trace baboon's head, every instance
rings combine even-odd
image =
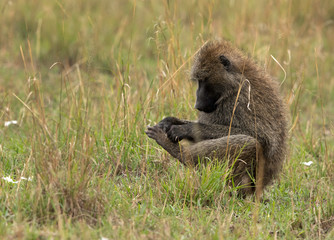
[[[195,57],[195,58],[191,73],[191,79],[199,84],[196,94],[196,101],[195,108],[201,111],[208,113],[215,111],[220,102],[226,98],[236,93],[237,93],[242,75],[236,64],[240,59],[238,59],[239,54],[236,51],[227,41],[213,41],[207,43],[203,46]]]

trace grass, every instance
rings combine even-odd
[[[334,4],[330,1],[309,0],[303,1],[203,1],[110,1],[84,2],[35,0],[31,1],[16,0],[0,3],[0,143],[0,177],[8,176],[17,181],[24,177],[32,177],[32,181],[22,180],[17,184],[0,179],[0,238],[9,239],[144,239],[332,239],[334,235],[334,192],[332,188],[334,180],[334,111],[332,105],[334,98],[333,42]],[[195,87],[189,80],[188,73],[193,55],[205,40],[225,36],[258,61],[277,81],[282,82],[281,91],[290,109],[290,152],[279,180],[265,190],[263,203],[257,204],[253,198],[240,199],[235,194],[235,189],[224,185],[227,168],[223,164],[204,166],[197,170],[184,168],[144,135],[145,128],[170,115],[188,119],[196,119],[196,112],[193,108]],[[5,127],[5,121],[17,120],[18,124]],[[279,62],[286,72],[286,77],[281,68],[273,58]],[[309,167],[301,163],[313,161]]]

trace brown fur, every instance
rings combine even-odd
[[[152,138],[173,156],[183,163],[189,165],[196,165],[199,158],[204,159],[205,157],[222,159],[238,159],[233,166],[234,182],[247,187],[240,192],[247,194],[254,192],[253,183],[249,175],[257,177],[257,182],[260,186],[257,190],[257,195],[261,193],[263,187],[269,184],[279,171],[286,155],[287,124],[286,115],[286,108],[280,96],[277,83],[251,60],[226,41],[213,41],[204,45],[195,57],[194,63],[192,68],[191,77],[194,81],[201,81],[214,87],[214,94],[219,93],[219,100],[215,103],[216,109],[210,112],[199,111],[198,122],[183,121],[173,117],[166,118],[154,127],[149,127],[147,131],[148,136]],[[230,64],[225,70],[219,58],[223,55],[229,60]],[[182,146],[177,142],[183,139],[189,139],[193,143],[188,146]],[[196,105],[206,101],[198,97]]]

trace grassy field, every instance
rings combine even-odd
[[[334,66],[334,4],[332,0],[221,1],[215,0],[155,1],[135,0],[131,1],[5,0],[0,3],[0,239],[251,239],[334,239]],[[172,158],[144,133],[146,126],[155,124],[165,116],[175,116],[188,119],[197,119],[194,106],[196,86],[188,78],[193,55],[206,40],[223,37],[228,39],[258,61],[281,85],[281,92],[290,109],[289,144],[290,152],[279,179],[265,191],[263,201],[257,204],[252,197],[241,199],[235,195],[235,190],[225,186],[226,166],[204,166],[198,169],[185,168]],[[312,161],[311,165],[302,164]]]

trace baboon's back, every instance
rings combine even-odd
[[[280,96],[278,85],[267,73],[255,64],[256,63],[226,41],[213,41],[204,45],[195,58],[192,74],[200,75],[210,72],[208,80],[218,84],[223,84],[226,97],[220,102],[216,110],[210,113],[200,112],[198,122],[206,124],[216,124],[230,126],[241,129],[242,133],[253,137],[259,141],[262,145],[265,158],[264,177],[264,185],[268,184],[278,172],[286,155],[287,123],[286,108],[284,103]],[[217,66],[217,59],[222,55],[229,59],[233,67],[232,69],[233,73],[222,77]]]

